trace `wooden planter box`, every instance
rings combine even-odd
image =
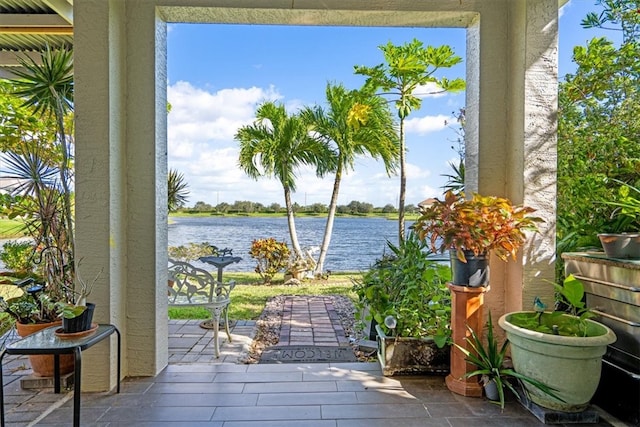
[[[440,374],[445,375],[449,373],[450,363],[450,346],[448,345],[439,349],[432,339],[427,338],[423,339],[386,336],[380,326],[376,325],[378,349],[377,355],[384,376],[405,375],[434,374]]]

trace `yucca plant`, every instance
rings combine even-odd
[[[497,387],[498,397],[497,402],[503,410],[505,401],[504,392],[504,388],[508,388],[517,396],[517,392],[513,385],[507,378],[512,377],[520,381],[526,382],[555,398],[563,402],[565,401],[554,393],[555,389],[527,376],[520,374],[513,369],[505,366],[505,357],[508,347],[509,342],[506,340],[500,347],[494,334],[491,314],[489,313],[488,321],[487,344],[485,345],[481,339],[473,329],[467,325],[470,335],[465,339],[471,348],[471,351],[457,344],[454,345],[466,356],[466,360],[479,369],[466,373],[464,377],[467,378],[479,375],[481,376],[481,383],[484,385],[494,380]]]

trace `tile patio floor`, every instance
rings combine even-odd
[[[84,393],[82,397],[81,426],[147,426],[170,427],[178,426],[211,427],[304,427],[461,426],[538,426],[542,424],[516,401],[510,399],[503,413],[498,406],[480,398],[466,398],[448,391],[441,376],[383,377],[377,363],[238,364],[238,360],[251,342],[254,331],[254,322],[236,322],[232,329],[233,344],[228,342],[224,333],[220,360],[213,356],[211,332],[199,327],[199,321],[170,321],[169,329],[170,363],[157,377],[123,379],[121,393]],[[72,421],[72,392],[56,395],[49,389],[37,391],[20,390],[18,379],[29,372],[23,359],[7,359],[3,365],[7,426],[70,426]],[[625,426],[610,417],[590,426]]]

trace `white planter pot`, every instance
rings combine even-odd
[[[640,233],[602,233],[598,235],[606,255],[611,258],[622,259],[640,259]]]

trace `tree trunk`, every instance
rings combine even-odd
[[[399,215],[398,221],[399,231],[399,244],[402,244],[405,238],[405,209],[406,187],[406,162],[404,126],[404,119],[400,119],[400,187],[398,213]]]
[[[317,275],[322,273],[324,269],[324,263],[332,235],[333,224],[337,207],[337,203],[342,173],[342,165],[340,164],[336,172],[332,194],[329,209],[325,230],[319,256],[314,273]]]
[[[290,237],[293,248],[296,258],[301,259],[302,257],[302,252],[299,245],[296,231],[294,215],[293,206],[291,202],[291,197],[290,188],[285,186],[284,191],[285,202],[287,213],[287,218]]]

